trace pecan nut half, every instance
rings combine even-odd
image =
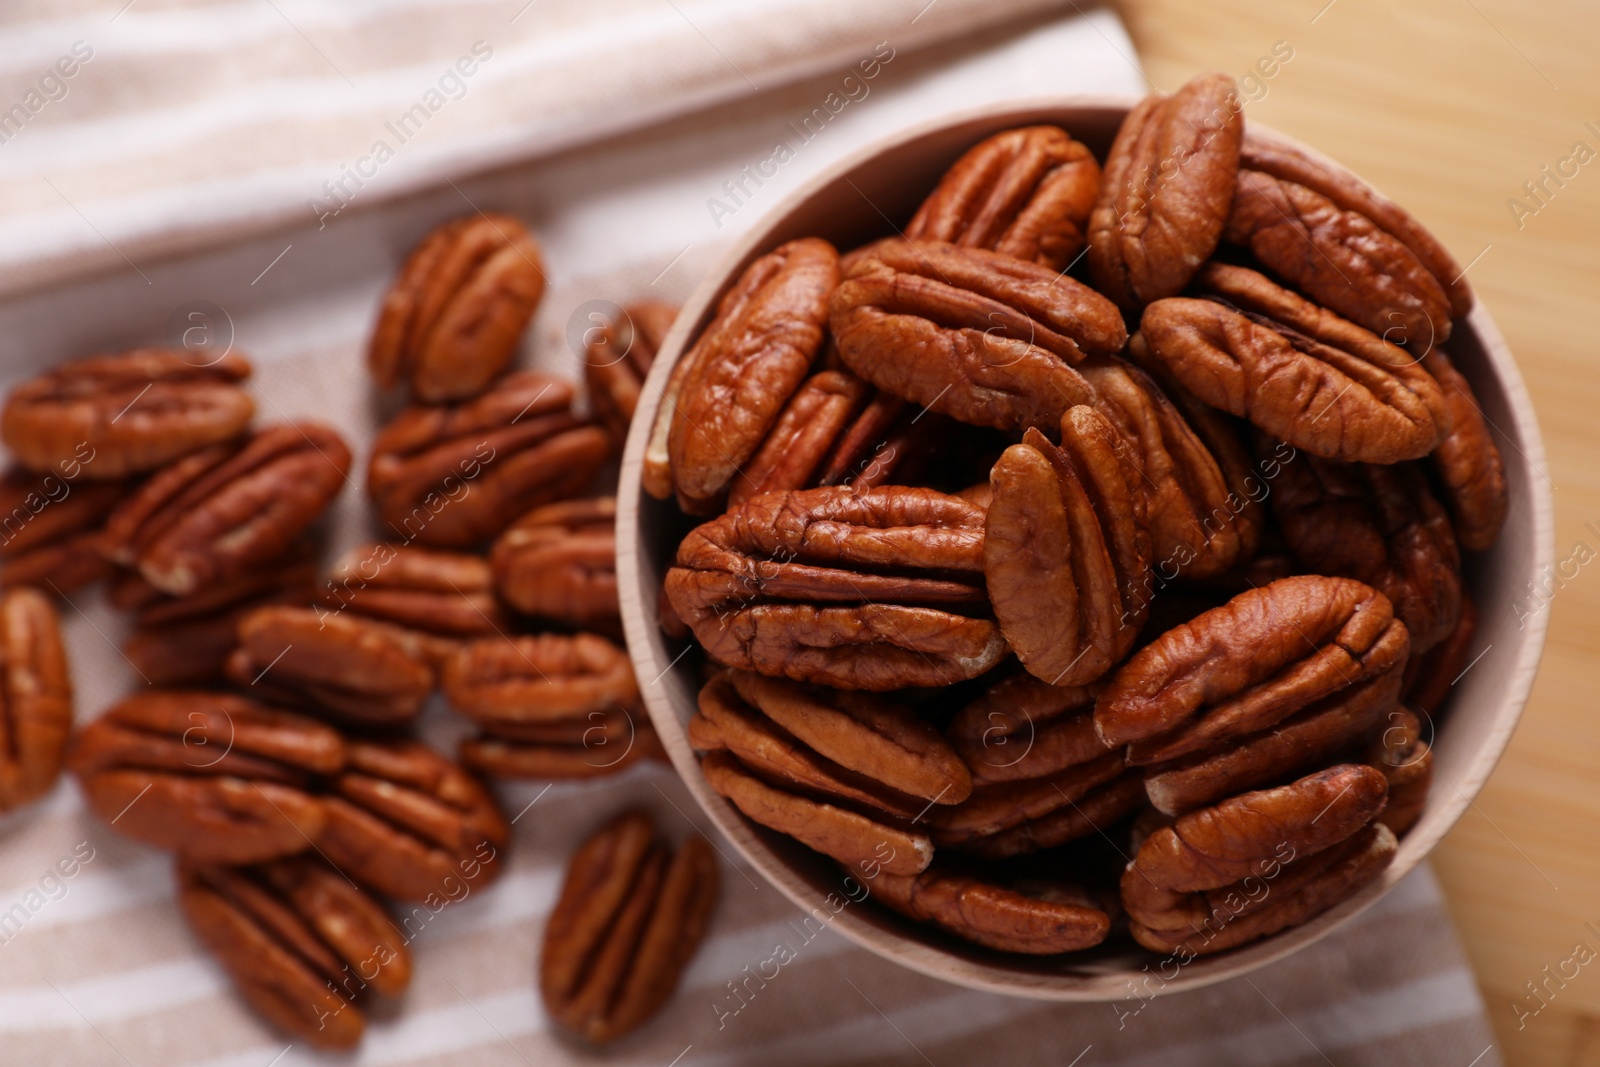
[[[579,629],[593,629],[620,637],[621,627],[616,578],[615,497],[609,496],[563,502],[536,508],[519,518],[495,541],[490,555],[495,591],[517,612],[565,623]]]
[[[574,635],[547,634],[486,638],[467,643],[445,661],[441,673],[442,689],[453,707],[492,733],[517,739],[525,728],[566,720],[582,720],[594,712],[631,712],[638,705],[639,691],[627,652],[600,636],[582,633]]]
[[[1038,779],[1012,781],[976,788],[962,804],[931,810],[926,817],[930,837],[938,847],[967,851],[984,851],[983,844],[996,835],[1022,828],[1018,833],[1010,834],[1006,850],[989,850],[1001,855],[1033,850],[1026,843],[1066,833],[1067,826],[1082,827],[1077,836],[1094,831],[1097,824],[1089,821],[1079,801],[1122,776],[1126,766],[1121,752],[1110,752]],[[1070,838],[1061,836],[1052,843],[1061,843]]]
[[[605,432],[571,414],[572,385],[528,370],[504,376],[490,393],[456,406],[419,406],[405,409],[376,436],[367,473],[367,488],[380,516],[402,541],[457,548],[475,545],[501,532],[515,517],[533,507],[576,495],[589,483],[610,450]]]
[[[73,693],[57,615],[49,599],[35,589],[19,588],[0,593],[0,813],[11,811],[49,792],[59,776],[72,725]]]
[[[180,861],[177,867],[178,904],[190,926],[232,977],[246,1001],[274,1025],[311,1044],[330,1049],[352,1048],[359,1042],[366,1022],[358,1005],[367,987],[384,996],[399,996],[410,983],[412,965],[408,949],[382,904],[322,861],[308,856],[299,856],[235,868]]]
[[[149,583],[163,592],[183,597],[217,581],[234,578],[285,555],[306,528],[317,519],[343,487],[350,459],[348,448],[333,429],[314,423],[295,423],[262,428],[240,446],[217,446],[185,457],[157,472],[111,514],[106,523],[104,551],[114,562],[136,568]]]
[[[876,898],[889,907],[916,920],[931,923],[967,941],[1000,951],[1036,955],[1054,955],[1091,947],[1104,941],[1110,930],[1110,915],[1082,888],[1061,882],[1020,881],[1014,886],[998,884],[953,870],[933,868],[911,876],[883,870],[871,883]]]
[[[343,555],[316,592],[315,602],[335,613],[349,612],[445,639],[478,636],[498,632],[508,622],[495,597],[490,563],[476,555],[381,542],[357,546]]]
[[[1509,504],[1502,457],[1490,431],[1489,424],[1469,384],[1442,348],[1434,347],[1423,359],[1423,364],[1438,381],[1450,412],[1451,430],[1430,456],[1451,512],[1460,546],[1470,551],[1485,551],[1495,543],[1505,520]]]
[[[670,761],[649,720],[632,711],[617,710],[607,712],[593,711],[579,718],[524,725],[501,733],[516,733],[514,738],[489,733],[462,741],[459,752],[461,763],[472,771],[494,778],[550,780],[595,778],[620,773],[642,760]]]
[[[1420,656],[1414,656],[1408,665],[1403,693],[1406,703],[1424,715],[1432,716],[1442,709],[1462,671],[1467,668],[1477,627],[1477,611],[1474,601],[1464,591],[1461,600],[1461,608],[1456,626],[1446,638]]]
[[[1306,301],[1247,268],[1212,263],[1199,273],[1195,286],[1207,299],[1183,297],[1154,302],[1143,313],[1141,332],[1147,354],[1205,403],[1242,417],[1281,440],[1321,457],[1384,464],[1425,456],[1443,440],[1451,425],[1450,411],[1434,378],[1405,350],[1351,322]]]
[[[1092,711],[1097,689],[1091,687],[1051,685],[1026,673],[1002,680],[956,712],[945,731],[960,757],[970,769],[973,783],[982,786],[1047,776],[1104,755],[1109,749],[1094,731]]]
[[[1093,402],[1093,389],[1073,367],[1090,356],[1116,354],[1126,342],[1125,323],[1114,305],[1090,288],[1047,267],[996,253],[937,242],[888,239],[866,249],[832,295],[830,321],[841,359],[856,374],[889,393],[970,424],[1014,431],[1030,427],[1053,430],[1069,406]]]
[[[719,873],[708,843],[696,834],[674,851],[659,838],[647,814],[631,810],[614,819],[582,844],[571,860],[559,898],[546,923],[539,970],[541,996],[550,1015],[565,1028],[596,1044],[616,1040],[647,1022],[671,996],[703,936],[718,894]]]
[[[585,333],[584,378],[595,415],[619,446],[626,438],[647,376],[662,342],[677,316],[678,306],[648,300],[622,309],[621,316]]]
[[[123,834],[201,862],[232,864],[260,862],[299,852],[324,828],[325,806],[312,792],[315,777],[337,772],[344,764],[346,747],[338,732],[323,723],[225,693],[153,690],[135,695],[117,704],[79,733],[69,754],[69,766],[79,780],[91,811]]]
[[[1007,449],[991,472],[992,501],[987,511],[983,546],[985,578],[993,608],[1005,638],[1029,672],[1052,685],[1084,685],[1099,679],[1128,653],[1148,612],[1151,544],[1147,523],[1145,491],[1136,467],[1119,452],[1124,443],[1110,423],[1090,407],[1071,408],[1061,419],[1062,447],[1055,447],[1038,430],[1028,430],[1022,443]]]
[[[1303,563],[1327,574],[1353,578],[1374,587],[1387,596],[1410,633],[1412,653],[1423,653],[1448,636],[1457,624],[1461,601],[1460,555],[1447,514],[1432,495],[1416,465],[1375,466],[1346,464],[1311,457],[1284,467],[1270,502],[1291,550]]]
[[[226,355],[206,366],[195,366],[191,353],[158,349],[142,349],[67,362],[13,389],[0,416],[0,437],[19,463],[41,473],[81,468],[83,478],[109,481],[160,467],[189,453],[231,439],[245,429],[254,413],[254,403],[239,385],[252,371],[242,356]]]
[[[998,663],[1006,648],[997,626],[984,616],[988,608],[981,582],[984,512],[966,501],[921,488],[881,487],[857,492],[839,487],[760,495],[687,535],[665,580],[665,595],[713,659],[727,666],[843,688],[878,690],[946,684],[980,675]]]
[[[1449,338],[1452,318],[1466,315],[1474,301],[1463,271],[1441,244],[1408,213],[1343,168],[1267,136],[1251,133],[1244,137],[1237,180],[1224,236],[1231,243],[1247,247],[1268,269],[1313,300],[1390,341],[1421,355]]]
[[[67,595],[110,574],[110,569],[100,552],[102,520],[127,495],[129,484],[121,482],[76,481],[82,474],[82,464],[71,466],[72,475],[54,473],[38,474],[19,466],[8,469],[0,479],[0,588],[30,585]]]
[[[1124,119],[1106,161],[1100,192],[1089,221],[1089,264],[1097,287],[1128,311],[1180,292],[1217,247],[1232,202],[1244,129],[1242,106],[1232,79],[1218,73],[1195,77],[1171,96],[1149,95]]]
[[[416,716],[437,682],[425,640],[411,631],[362,617],[341,615],[288,605],[266,605],[250,611],[237,624],[238,646],[226,662],[226,673],[235,684],[255,690],[277,701],[348,724],[384,726],[407,722]]]
[[[322,798],[327,820],[315,843],[324,856],[348,877],[387,896],[410,901],[459,900],[464,892],[483,887],[498,876],[510,828],[491,794],[470,774],[426,745],[416,741],[350,742],[345,769],[331,782],[331,794]]]
[[[900,827],[895,820],[881,819],[773,787],[748,772],[729,751],[715,750],[702,756],[701,769],[712,788],[752,821],[795,839],[801,844],[853,868],[859,864],[876,865],[888,873],[914,874],[926,869],[933,857],[933,844],[925,834]]]
[[[983,140],[961,156],[919,208],[902,235],[908,239],[945,241],[964,247],[987,249],[1063,271],[1084,249],[1089,218],[1100,188],[1100,168],[1090,150],[1059,127],[1043,125],[1006,130]]]
[[[1378,820],[1398,836],[1404,834],[1420,817],[1431,787],[1433,772],[1433,755],[1430,742],[1425,738],[1422,721],[1413,709],[1402,707],[1391,711],[1367,749],[1366,761],[1383,773],[1388,783],[1388,803]]]
[[[838,256],[833,246],[816,237],[789,242],[752,263],[719,304],[716,316],[675,368],[662,399],[647,465],[658,469],[657,475],[646,480],[646,488],[661,489],[659,471],[667,471],[681,507],[694,514],[710,513],[766,436],[790,396],[800,386],[822,346],[828,311],[828,299],[838,281]]]
[[[367,354],[368,366],[381,389],[405,379],[417,400],[431,404],[464,399],[483,393],[511,362],[519,341],[545,290],[545,274],[538,244],[520,221],[506,214],[479,214],[448,222],[431,233],[411,253],[383,301]]]
[[[1326,696],[1403,667],[1409,650],[1407,633],[1385,596],[1362,583],[1342,578],[1296,575],[1247,592],[1159,636],[1127,661],[1096,700],[1095,727],[1109,745],[1130,743],[1129,763],[1144,765],[1214,748],[1227,741],[1268,728]]]

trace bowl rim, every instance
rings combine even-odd
[[[665,657],[652,594],[641,586],[642,531],[639,521],[643,457],[668,376],[701,322],[747,262],[776,246],[770,233],[821,191],[862,167],[954,127],[989,122],[992,131],[1046,121],[1072,128],[1066,113],[1092,111],[1127,112],[1142,98],[1128,94],[1082,93],[1022,97],[957,111],[905,127],[852,152],[810,176],[768,210],[732,245],[698,284],[663,341],[643,386],[623,455],[617,497],[617,575],[624,631],[646,709],[677,773],[704,812],[750,865],[804,912],[820,904],[818,889],[772,852],[746,818],[707,784],[666,691],[654,684],[677,665]],[[1210,958],[1198,973],[1188,966],[1154,990],[1132,994],[1131,972],[1077,975],[1012,972],[998,965],[967,958],[866,921],[845,907],[829,924],[853,943],[914,971],[967,988],[1032,999],[1066,1002],[1106,1002],[1196,989],[1252,972],[1313,944],[1373,904],[1423,860],[1466,812],[1502,757],[1527,703],[1545,642],[1549,613],[1548,599],[1523,618],[1525,635],[1508,672],[1507,699],[1480,740],[1452,797],[1433,793],[1424,816],[1403,838],[1401,849],[1383,875],[1353,896],[1308,921],[1264,939]],[[1535,473],[1547,470],[1543,440],[1522,375],[1496,324],[1479,299],[1466,319],[1501,387],[1526,466]],[[1554,501],[1547,479],[1528,479],[1534,572],[1548,573],[1554,561]],[[1252,124],[1252,133],[1270,136],[1322,160],[1329,157],[1262,124]]]

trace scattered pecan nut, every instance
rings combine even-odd
[[[615,532],[616,498],[607,496],[558,503],[536,508],[519,518],[495,541],[490,556],[494,586],[500,597],[518,612],[620,637],[621,627],[615,567],[616,549]]]
[[[55,472],[39,474],[22,467],[9,468],[0,479],[0,588],[29,585],[66,595],[109,575],[111,569],[100,552],[102,520],[128,494],[128,483],[80,480],[81,463],[72,478]]]
[[[351,453],[337,433],[326,426],[307,422],[262,428],[240,446],[217,446],[186,456],[154,474],[112,512],[105,526],[104,551],[113,562],[135,568],[157,589],[176,596],[189,595],[213,583],[233,578],[283,557],[344,486]]]
[[[918,921],[929,922],[965,940],[997,950],[1032,955],[1053,955],[1091,947],[1104,941],[1110,930],[1110,916],[1088,893],[1078,886],[1055,881],[1023,880],[1011,887],[952,870],[931,868],[912,876],[884,871],[870,882],[874,897],[891,908]]]
[[[1285,465],[1269,500],[1291,550],[1304,563],[1326,574],[1354,578],[1384,592],[1410,633],[1412,654],[1422,654],[1445,638],[1456,626],[1461,604],[1460,556],[1448,515],[1432,495],[1421,472],[1412,464],[1389,466],[1357,465],[1306,457],[1301,461]]]
[[[1410,353],[1357,325],[1306,301],[1248,268],[1212,263],[1199,273],[1195,286],[1207,299],[1184,297],[1157,301],[1144,310],[1140,330],[1148,354],[1205,403],[1245,418],[1268,433],[1314,455],[1351,461],[1388,464],[1425,456],[1442,441],[1452,425],[1449,409],[1438,383]]]
[[[484,558],[471,554],[380,542],[357,546],[344,554],[315,593],[315,603],[336,613],[348,612],[448,640],[497,633],[506,625],[506,617],[495,598],[491,567]]]
[[[348,744],[346,768],[331,782],[331,794],[322,798],[327,820],[315,843],[325,857],[354,881],[400,900],[432,902],[438,899],[460,900],[463,886],[479,889],[498,875],[510,828],[491,794],[460,766],[418,741],[357,741]]]
[[[1452,318],[1466,315],[1474,302],[1463,272],[1446,250],[1408,213],[1343,168],[1268,136],[1250,132],[1245,136],[1224,237],[1231,243],[1247,247],[1267,268],[1318,303],[1394,343],[1421,354],[1449,338]]]
[[[224,693],[152,690],[126,698],[83,729],[74,741],[67,763],[80,782],[91,811],[126,836],[179,853],[198,862],[232,864],[261,862],[305,850],[324,827],[325,808],[312,791],[315,777],[335,773],[345,764],[346,746],[336,730],[314,720]]]
[[[1422,358],[1423,365],[1437,379],[1450,412],[1451,429],[1429,457],[1443,487],[1455,525],[1456,536],[1462,548],[1472,551],[1487,551],[1497,540],[1509,507],[1503,461],[1482,409],[1468,382],[1441,347],[1434,347]]]
[[[545,289],[545,274],[538,244],[520,221],[504,214],[479,214],[448,222],[431,233],[413,250],[383,301],[367,354],[369,367],[379,387],[387,389],[404,379],[419,402],[436,404],[480,395],[507,367]]]
[[[968,502],[923,488],[881,487],[858,492],[839,487],[762,495],[693,530],[682,543],[664,584],[667,598],[713,659],[728,666],[844,688],[877,690],[939,685],[974,677],[996,665],[1006,648],[997,626],[983,616],[988,607],[981,583],[984,512]]]
[[[1404,834],[1419,819],[1430,790],[1433,773],[1433,755],[1431,745],[1424,735],[1423,723],[1414,710],[1401,706],[1388,714],[1367,749],[1366,761],[1383,773],[1388,783],[1388,802],[1378,820],[1397,836]]]
[[[1030,673],[1053,685],[1085,685],[1100,678],[1129,652],[1149,609],[1151,543],[1147,524],[1145,490],[1136,467],[1120,450],[1124,443],[1114,428],[1091,407],[1071,408],[1061,419],[1062,447],[1055,446],[1038,430],[1028,429],[1023,442],[1006,450],[990,474],[994,497],[987,510],[983,548],[985,577],[991,603],[1005,638]]]
[[[925,869],[933,858],[933,844],[925,834],[902,828],[890,820],[881,821],[845,808],[775,788],[747,772],[730,752],[718,750],[704,754],[700,766],[710,786],[752,821],[793,838],[807,847],[854,868],[858,864],[876,864],[888,873],[915,874]]]
[[[619,317],[585,333],[584,378],[595,415],[619,446],[626,438],[647,376],[662,342],[677,316],[678,307],[660,302],[648,301],[623,308]]]
[[[656,472],[644,482],[653,492],[670,483],[683,509],[697,515],[712,512],[744,465],[755,453],[785,404],[804,379],[821,348],[828,312],[828,299],[838,281],[838,255],[832,246],[819,238],[808,238],[789,242],[751,264],[718,305],[717,315],[674,369],[662,399],[645,465]]]
[[[453,707],[489,732],[515,739],[527,727],[569,720],[583,720],[592,712],[633,711],[639,702],[639,690],[626,651],[595,634],[547,634],[486,638],[465,644],[445,662],[441,672],[442,689]]]
[[[161,349],[142,349],[68,362],[13,389],[0,416],[0,437],[19,463],[41,473],[77,471],[90,480],[113,480],[161,467],[194,451],[227,441],[244,431],[254,413],[254,403],[238,384],[250,376],[251,367],[243,357],[231,354],[201,367],[190,353]]]
[[[425,640],[413,632],[370,619],[287,605],[266,605],[250,611],[237,624],[238,647],[229,656],[225,669],[232,682],[283,703],[348,724],[386,726],[407,722],[417,715],[437,682]]]
[[[658,837],[649,816],[632,810],[614,819],[581,845],[570,862],[560,896],[547,921],[539,966],[540,994],[551,1017],[567,1029],[594,1043],[614,1041],[642,1025],[668,1001],[704,934],[718,891],[719,875],[708,843],[696,834],[674,851]]]
[[[1316,701],[1367,680],[1403,668],[1409,649],[1406,627],[1396,618],[1388,598],[1370,587],[1351,579],[1297,575],[1248,592],[1167,632],[1136,653],[1116,673],[1096,701],[1095,727],[1108,744],[1130,744],[1128,760],[1136,766],[1172,760],[1273,726]]]
[[[920,207],[902,234],[908,239],[946,241],[960,246],[991,250],[1061,271],[1074,261],[1085,246],[1089,217],[1100,188],[1100,168],[1090,150],[1059,127],[1043,125],[1006,130],[983,140],[963,154]]]
[[[1242,106],[1232,79],[1218,73],[1196,77],[1170,96],[1151,94],[1125,117],[1107,158],[1099,196],[1089,220],[1089,264],[1097,286],[1128,311],[1180,292],[1217,247],[1232,203],[1244,129]]]
[[[5,742],[0,753],[0,813],[9,812],[42,796],[53,787],[61,771],[73,718],[73,693],[57,615],[49,599],[35,589],[19,588],[0,593],[0,735]]]
[[[619,709],[607,712],[593,711],[579,718],[530,724],[461,741],[459,753],[462,764],[472,771],[494,778],[531,779],[539,780],[595,778],[620,773],[644,759],[667,763],[669,759],[649,721],[635,712]],[[516,737],[500,736],[512,732]]]
[[[1034,427],[1053,431],[1068,407],[1093,402],[1093,389],[1073,367],[1090,356],[1113,355],[1126,343],[1125,325],[1115,306],[1092,289],[1049,268],[1004,255],[937,242],[886,239],[862,254],[832,296],[830,321],[841,359],[853,372],[887,392],[969,424],[1012,430]]]
[[[574,391],[569,383],[527,370],[505,376],[489,394],[455,406],[418,406],[405,409],[376,436],[367,474],[367,489],[382,519],[404,542],[458,548],[474,545],[496,535],[529,508],[577,495],[591,480],[610,449],[604,431],[584,422],[569,411]]]
[[[323,1048],[346,1049],[358,1044],[366,1022],[358,1005],[368,987],[385,996],[399,996],[409,984],[413,968],[406,944],[382,904],[320,859],[298,856],[237,868],[180,861],[177,868],[178,904],[192,929],[232,977],[246,1001],[272,1023],[301,1040]]]

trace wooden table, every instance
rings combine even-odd
[[[1557,509],[1557,559],[1571,561],[1552,583],[1552,625],[1539,678],[1512,747],[1476,804],[1438,850],[1434,861],[1479,980],[1508,1065],[1600,1065],[1600,680],[1595,653],[1600,643],[1600,566],[1579,563],[1600,556],[1600,332],[1593,318],[1600,302],[1600,12],[1572,0],[1527,4],[1504,0],[1319,0],[1271,5],[1242,1],[1126,0],[1120,6],[1154,86],[1169,91],[1195,72],[1271,70],[1254,88],[1247,114],[1318,147],[1365,176],[1417,214],[1458,257],[1519,358],[1545,433]],[[1561,166],[1582,140],[1595,159]],[[1545,184],[1536,201],[1523,186],[1528,180]],[[1543,1005],[1529,993],[1529,982],[1542,986]],[[1293,58],[1274,64],[1273,47]],[[1544,179],[1547,164],[1563,184]]]

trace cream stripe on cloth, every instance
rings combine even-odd
[[[526,218],[544,245],[552,281],[524,352],[526,363],[571,376],[578,370],[568,331],[589,300],[682,299],[735,235],[818,167],[906,125],[995,99],[1084,90],[1139,92],[1145,87],[1126,36],[1110,13],[1055,13],[985,30],[970,29],[988,6],[940,0],[913,26],[922,4],[674,2],[763,90],[755,93],[667,4],[535,2],[511,27],[522,45],[496,43],[483,75],[521,48],[546,55],[503,83],[499,116],[469,112],[480,81],[427,122],[438,154],[401,153],[360,195],[320,228],[302,202],[394,112],[394,100],[354,96],[332,63],[366,93],[389,77],[370,57],[425,74],[516,12],[514,5],[389,3],[355,0],[327,13],[273,0],[328,57],[324,60],[263,1],[183,10],[139,0],[100,36],[83,76],[118,64],[128,95],[98,97],[82,79],[0,148],[0,165],[50,177],[133,262],[107,251],[83,220],[7,180],[0,278],[35,283],[92,267],[104,272],[0,303],[0,387],[68,355],[173,338],[201,305],[258,366],[252,385],[263,420],[310,416],[334,423],[358,444],[357,471],[376,423],[360,355],[379,295],[406,250],[434,224],[480,207]],[[532,987],[538,943],[567,855],[603,820],[629,804],[645,805],[673,835],[707,825],[670,771],[648,766],[611,782],[501,787],[507,812],[520,814],[505,877],[414,927],[415,982],[401,1003],[379,1007],[357,1056],[321,1057],[266,1028],[243,1006],[175,913],[168,858],[119,838],[87,815],[70,781],[39,806],[0,822],[0,916],[21,904],[26,921],[0,933],[0,1066],[278,1067],[323,1063],[492,1067],[597,1062],[662,1067],[813,1064],[1228,1065],[1495,1065],[1482,1005],[1427,870],[1321,945],[1243,981],[1145,1005],[1052,1006],[963,991],[898,969],[825,932],[804,941],[794,907],[723,849],[723,893],[707,941],[665,1012],[634,1037],[596,1054],[553,1035]],[[114,648],[124,624],[90,591],[64,608],[81,720],[142,683]],[[55,16],[13,5],[0,19],[0,66],[12,73],[78,38]],[[489,144],[529,151],[535,119],[546,150],[604,112],[607,126],[681,110],[684,114],[478,177],[466,176]],[[882,41],[893,51],[869,85],[810,139],[795,130]],[[584,39],[610,41],[611,56],[591,96],[552,74]],[[726,985],[771,956],[781,941],[797,956],[733,1015]],[[794,152],[777,176],[731,205],[723,185],[783,142]],[[355,486],[336,505],[333,551],[373,535]],[[425,719],[426,736],[448,749],[462,727],[439,707]],[[663,46],[647,53],[621,15],[649,11]],[[93,855],[67,883],[41,881],[62,855]],[[917,44],[936,14],[957,39]],[[173,118],[146,139],[137,133],[142,112]],[[524,115],[517,96],[557,94]],[[810,48],[805,76],[783,47]],[[164,259],[155,253],[204,241],[207,248]],[[354,118],[360,136],[341,139],[340,124]]]

